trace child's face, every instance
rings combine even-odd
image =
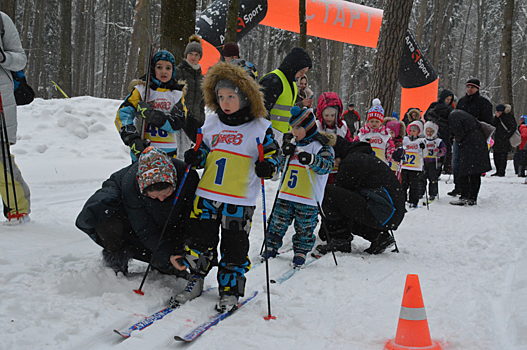
[[[201,58],[199,54],[200,53],[194,52],[189,52],[186,57],[187,61],[192,64],[197,65],[199,62]]]
[[[302,140],[306,135],[306,131],[305,131],[304,127],[295,127],[292,129],[292,133],[293,135],[296,139],[298,141]]]
[[[373,129],[378,129],[382,123],[381,122],[380,120],[372,118],[368,122],[369,127]]]
[[[325,124],[329,126],[333,126],[335,122],[336,118],[336,110],[335,110],[332,108],[326,108],[322,113],[323,121],[324,119]]]
[[[419,133],[419,131],[415,128],[410,128],[409,133],[410,137],[411,136],[417,137]]]
[[[429,137],[432,137],[434,133],[434,130],[431,128],[426,128],[425,133],[426,131],[426,135]]]
[[[419,120],[420,118],[420,117],[417,113],[413,112],[415,113],[411,113],[409,117],[410,120],[412,121]]]
[[[388,131],[392,139],[396,137],[395,132],[393,130],[389,129],[388,130]]]
[[[164,83],[168,82],[172,77],[173,68],[172,63],[171,63],[167,61],[161,60],[156,63],[155,68],[155,73],[156,79]]]
[[[220,107],[223,111],[223,112],[227,114],[231,114],[237,112],[240,108],[240,101],[238,96],[233,90],[226,88],[220,88],[218,91],[217,96]]]

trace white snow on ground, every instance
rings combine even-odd
[[[272,313],[277,320],[267,321],[267,296],[265,292],[265,269],[263,265],[247,273],[247,292],[261,291],[258,297],[198,339],[193,346],[202,349],[382,349],[386,339],[394,339],[407,274],[418,274],[425,304],[432,339],[442,342],[447,349],[482,350],[527,349],[527,249],[524,214],[527,209],[523,180],[515,176],[510,161],[506,178],[484,177],[477,207],[457,207],[449,205],[446,193],[454,186],[441,181],[440,199],[430,205],[408,213],[402,225],[395,233],[400,253],[386,252],[378,257],[360,253],[369,243],[356,237],[352,254],[337,254],[338,267],[328,255],[310,265],[282,285],[271,285]],[[110,174],[130,163],[128,152],[112,123],[120,101],[81,97],[68,100],[35,100],[31,105],[19,108],[19,140],[12,150],[32,193],[31,223],[20,227],[0,227],[0,349],[170,349],[188,347],[175,341],[172,336],[185,334],[212,314],[218,295],[213,291],[165,317],[152,326],[124,341],[111,330],[125,329],[145,316],[159,310],[184,284],[169,276],[151,272],[144,287],[145,296],[140,296],[131,291],[139,286],[146,264],[135,262],[131,264],[132,277],[117,276],[101,266],[100,248],[74,226],[75,218],[86,200]],[[262,212],[260,204],[254,216],[250,256],[257,257],[263,238]],[[270,262],[270,278],[275,278],[288,268],[291,257],[289,252]],[[268,212],[273,204],[277,183],[265,181]],[[206,286],[216,286],[215,270],[207,277]],[[284,248],[291,245],[290,232],[286,237]]]

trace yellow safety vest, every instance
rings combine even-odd
[[[294,91],[291,90],[291,85],[285,76],[283,72],[277,69],[267,74],[274,73],[280,78],[283,86],[283,92],[278,98],[276,102],[270,112],[270,118],[273,128],[283,133],[287,133],[290,130],[289,119],[291,115],[289,110],[294,106],[297,96],[297,88],[296,83],[292,85],[294,86]]]

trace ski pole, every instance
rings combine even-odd
[[[270,288],[270,284],[268,256],[267,231],[266,209],[265,194],[265,189],[264,180],[262,176],[261,181],[262,196],[263,214],[264,237],[265,255],[266,277],[267,298],[268,306],[268,315],[263,318],[266,320],[276,319],[276,317],[271,314]],[[260,141],[259,136],[256,139],[258,149],[259,157],[260,162],[264,160],[264,154],[263,145]]]
[[[436,157],[435,159],[436,163],[436,167],[437,183],[438,187],[437,192],[437,198],[439,201],[439,186],[441,175],[440,169],[438,169],[438,158]]]
[[[394,240],[395,248],[392,252],[396,252],[399,253],[399,251],[394,235],[393,230],[389,230],[388,232],[389,232]]]
[[[13,162],[11,158],[9,140],[8,138],[6,121],[3,109],[3,104],[1,94],[0,95],[0,110],[2,133],[2,154],[4,162],[4,174],[6,187],[7,205],[10,211],[11,209],[9,199],[9,190],[7,172],[7,166],[10,172],[13,195],[13,201],[15,205],[15,214],[8,212],[8,220],[14,219],[18,219],[22,217],[27,214],[19,214],[18,201],[17,203],[15,180],[13,166]]]
[[[155,249],[152,254],[148,265],[141,283],[138,289],[134,289],[133,291],[138,294],[143,295],[142,288],[144,284],[152,264],[153,259],[160,245],[165,232],[169,221],[175,207],[184,184],[191,167],[190,163],[186,169],[182,180],[180,185],[178,189],[172,206],[166,221],[162,230],[157,244]],[[201,132],[201,128],[198,128],[198,132],[197,137],[196,144],[194,147],[194,151],[198,152],[203,136]]]
[[[321,223],[325,230],[328,243],[332,248],[331,250],[335,264],[338,265],[334,250],[334,246],[332,244],[331,240],[330,233],[325,224],[325,217],[326,217],[322,208],[319,201],[317,193],[316,193],[312,177],[310,171],[310,169],[308,165],[304,165],[305,169],[306,169],[311,186],[316,202],[322,218]],[[304,150],[300,148],[300,152],[304,152]]]
[[[286,158],[282,174],[278,188],[269,217],[267,223],[269,225],[271,221],[274,214],[274,211],[279,194],[284,181],[288,165],[289,165],[290,157],[292,156],[288,155]],[[262,246],[260,252],[260,256],[263,252],[263,251],[265,243],[263,241]],[[295,136],[291,141],[291,143],[295,143]],[[267,231],[266,234],[267,236]]]

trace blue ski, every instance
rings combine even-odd
[[[151,325],[156,321],[161,319],[172,312],[182,306],[175,307],[177,308],[166,307],[159,311],[158,311],[142,320],[136,323],[127,329],[122,331],[114,330],[114,332],[120,335],[125,339],[130,338],[132,333],[135,331],[141,331]],[[203,291],[202,295],[216,288],[214,287]]]
[[[199,326],[191,332],[183,337],[175,336],[175,340],[180,341],[191,342],[196,339],[209,329],[218,323],[231,315],[240,308],[248,302],[254,299],[258,295],[257,291],[247,298],[240,301],[236,309],[225,313],[221,313],[219,312],[207,321]]]

